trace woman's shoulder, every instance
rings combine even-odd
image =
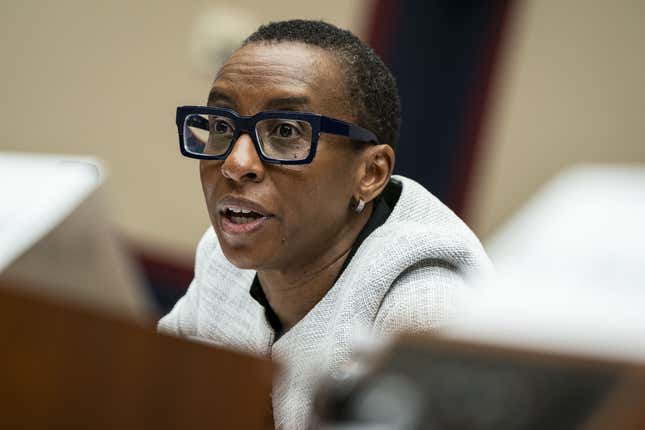
[[[423,186],[411,179],[401,176],[395,176],[391,179],[400,185],[400,193],[386,222],[373,232],[362,245],[365,254],[369,254],[371,259],[378,260],[390,265],[398,260],[402,260],[402,266],[415,265],[420,261],[429,260],[443,260],[447,264],[458,266],[485,266],[490,264],[483,247],[477,237],[458,216]]]
[[[458,216],[420,184],[408,178],[396,176],[392,179],[400,184],[400,194],[386,222],[364,241],[355,257],[354,276],[351,288],[363,304],[365,295],[376,295],[377,310],[373,321],[375,330],[384,333],[393,333],[404,329],[421,330],[434,330],[450,320],[460,296],[467,293],[477,278],[489,276],[492,272],[492,265],[478,238]]]
[[[400,190],[400,195],[396,203],[388,220],[390,224],[409,225],[416,225],[430,231],[443,231],[461,235],[474,236],[469,227],[447,206],[422,185],[411,179],[401,176],[393,176],[392,180],[399,183]]]

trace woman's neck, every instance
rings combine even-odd
[[[264,293],[271,307],[278,317],[285,331],[291,328],[305,316],[326,294],[333,285],[350,253],[353,245],[362,229],[368,221],[372,211],[372,205],[368,206],[355,220],[342,236],[341,240],[328,252],[308,265],[298,267],[292,270],[280,270],[258,271],[257,274]]]

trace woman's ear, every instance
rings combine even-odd
[[[370,202],[380,194],[386,186],[393,171],[395,159],[395,155],[392,146],[385,144],[368,147],[362,155],[362,162],[363,168],[362,175],[359,179],[358,189],[359,197],[366,202]]]

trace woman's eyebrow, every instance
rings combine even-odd
[[[310,101],[309,97],[305,96],[290,96],[277,98],[272,99],[265,104],[265,109],[270,110],[309,110],[310,106]]]
[[[209,94],[207,103],[209,106],[216,105],[224,103],[231,106],[234,106],[234,102],[232,98],[228,95],[217,90],[218,89],[212,88]]]

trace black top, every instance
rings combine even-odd
[[[397,202],[401,191],[401,184],[394,179],[391,179],[382,194],[374,200],[374,209],[368,221],[359,234],[350,251],[339,273],[334,282],[340,277],[362,243],[373,231],[385,223]],[[267,320],[275,332],[276,341],[283,333],[283,327],[277,315],[270,305],[266,297],[256,274],[250,289],[250,294],[258,303],[264,307]]]

